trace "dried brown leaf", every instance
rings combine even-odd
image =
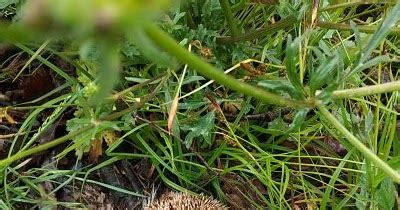
[[[168,120],[167,129],[170,134],[171,132],[172,128],[175,117],[177,112],[179,97],[175,97],[171,105],[171,108],[169,113]]]
[[[102,155],[102,139],[93,139],[91,143],[91,145],[89,153],[89,160],[92,162],[97,162],[99,157]]]

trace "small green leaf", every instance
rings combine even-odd
[[[100,57],[99,46],[98,48],[98,43],[96,43],[94,39],[89,39],[85,41],[80,45],[79,53],[81,59],[86,62],[92,62],[94,63],[99,62]]]
[[[395,203],[396,195],[396,189],[392,180],[393,179],[391,179],[387,177],[381,183],[378,189],[375,193],[375,196],[377,200],[378,206],[379,204],[380,209],[393,209]]]
[[[360,31],[358,29],[356,24],[352,21],[350,21],[350,26],[354,32],[355,38],[355,43],[361,52],[362,46]],[[361,54],[359,53],[356,55],[361,56]]]
[[[326,61],[326,57],[324,53],[319,49],[317,47],[311,46],[306,47],[311,50],[313,52],[314,52],[317,57],[317,60],[321,61],[319,62],[322,63]]]
[[[370,60],[364,63],[360,63],[351,70],[348,75],[350,75],[349,76],[359,72],[363,70],[368,69],[379,64],[380,63],[385,63],[394,61],[387,55],[383,55],[381,56],[377,56]]]
[[[289,131],[287,132],[295,131],[300,128],[300,127],[305,121],[307,113],[311,110],[307,108],[305,108],[300,110],[296,113],[296,114],[294,118],[292,123],[291,123],[289,127]]]
[[[318,93],[318,99],[320,99],[321,100],[323,104],[327,104],[327,103],[331,102],[332,97],[333,93],[334,90],[338,90],[337,89],[339,85],[337,82],[333,82],[330,84],[325,88],[323,90],[319,95]]]
[[[191,130],[186,137],[185,140],[186,147],[189,148],[192,144],[194,138],[198,137],[202,137],[202,138],[207,144],[211,145],[211,132],[214,126],[215,116],[215,111],[211,111],[204,116],[200,118],[198,122],[194,125],[195,126],[188,129]]]
[[[70,151],[74,149],[78,158],[80,159],[84,153],[89,151],[91,142],[94,138],[99,138],[99,134],[106,130],[120,130],[116,123],[111,121],[100,121],[94,128],[72,138],[74,144],[59,154],[60,156],[64,155]],[[89,125],[93,124],[93,120],[85,118],[74,118],[67,121],[67,131],[72,132],[79,130]]]
[[[329,83],[330,82],[336,77],[335,75],[336,71],[335,70],[335,66],[337,66],[338,60],[339,58],[337,54],[336,55],[326,60],[314,71],[311,74],[311,78],[310,85],[311,95],[315,95],[315,92],[324,85]]]
[[[185,78],[182,84],[183,85],[191,83],[196,81],[200,81],[205,80],[205,78],[201,76],[195,75],[194,76],[190,76],[186,77]]]
[[[371,132],[374,126],[374,116],[372,112],[371,111],[370,109],[368,112],[368,113],[365,118],[365,133],[368,134]]]
[[[286,69],[288,78],[291,83],[300,94],[301,94],[302,98],[304,98],[304,96],[301,91],[303,90],[303,87],[300,80],[300,77],[297,70],[296,66],[298,58],[298,54],[300,41],[300,38],[296,38],[293,42],[292,38],[289,34],[286,49]]]
[[[301,98],[301,94],[297,90],[289,81],[285,80],[265,80],[258,82],[258,85],[267,89],[271,91],[272,92],[278,93],[283,92],[289,95],[293,98],[299,99]]]

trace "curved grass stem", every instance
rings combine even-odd
[[[321,115],[333,126],[343,135],[343,137],[347,139],[349,143],[353,145],[357,150],[359,150],[364,157],[373,163],[374,163],[375,167],[376,167],[380,169],[386,174],[393,179],[396,183],[400,183],[400,174],[386,163],[386,162],[381,159],[375,154],[358,139],[348,130],[329,112],[325,106],[321,105],[317,105],[317,107]]]
[[[309,103],[304,101],[294,101],[275,94],[269,92],[262,89],[243,82],[237,80],[230,76],[225,74],[206,62],[205,62],[196,56],[192,54],[182,47],[172,38],[170,36],[155,25],[148,25],[145,30],[148,35],[153,42],[162,49],[184,62],[189,66],[194,69],[202,75],[210,79],[214,80],[218,83],[238,92],[245,94],[245,95],[254,97],[264,102],[269,104],[273,104],[282,106],[299,107],[309,107],[313,106]]]
[[[324,21],[319,21],[316,25],[322,28],[337,30],[342,31],[351,31],[353,30],[349,24],[340,23],[336,23]],[[375,33],[378,29],[378,27],[377,26],[373,26],[359,25],[357,27],[360,32],[371,34]],[[400,35],[400,28],[396,27],[393,27],[389,32],[390,35]]]
[[[91,125],[86,127],[70,133],[66,135],[54,140],[49,142],[32,148],[27,150],[16,153],[16,154],[9,157],[0,161],[0,167],[1,169],[7,166],[16,161],[34,154],[39,153],[46,150],[50,148],[52,148],[65,142],[71,139],[71,138],[81,134],[93,128],[95,126]]]
[[[333,92],[333,97],[337,99],[349,98],[366,96],[371,95],[386,93],[396,91],[400,91],[400,80],[398,81],[397,81],[386,83],[368,86],[357,88],[350,89],[338,90]]]

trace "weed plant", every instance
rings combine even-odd
[[[179,2],[164,0],[143,1],[57,0],[24,1],[9,0],[0,2],[3,16],[11,16],[13,20],[3,23],[0,30],[0,37],[6,43],[16,46],[30,58],[20,70],[21,75],[35,60],[49,68],[66,83],[31,103],[16,104],[1,108],[0,117],[12,122],[11,110],[26,110],[30,113],[19,126],[16,134],[0,136],[10,143],[6,158],[0,161],[1,173],[0,204],[3,209],[14,208],[22,203],[37,207],[63,206],[68,207],[83,207],[83,203],[58,201],[52,195],[65,186],[74,186],[75,182],[91,183],[118,192],[140,197],[147,195],[88,178],[91,174],[118,161],[148,159],[164,184],[173,190],[211,195],[232,207],[246,207],[278,209],[298,208],[317,209],[393,209],[397,205],[400,162],[399,127],[399,36],[400,1],[325,1],[187,0]],[[70,109],[75,112],[66,124],[66,134],[45,143],[39,143],[39,139]],[[31,156],[41,152],[49,151],[59,145],[64,146],[55,156],[54,162],[42,167],[26,168]],[[56,161],[75,153],[76,168],[63,170],[54,167]],[[84,167],[79,167],[88,154],[104,150],[100,161]],[[49,55],[63,60],[75,68],[76,74],[69,74],[61,67],[51,62]],[[37,129],[33,129],[33,122],[45,111],[50,113]],[[40,186],[50,182],[55,188],[50,192],[44,191]],[[0,79],[10,77],[2,73]]]

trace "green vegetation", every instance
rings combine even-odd
[[[173,190],[211,195],[229,206],[279,209],[298,208],[317,209],[392,209],[398,206],[397,189],[400,182],[400,123],[399,38],[400,2],[348,1],[188,0],[179,2],[164,0],[143,1],[135,0],[39,0],[35,1],[9,0],[0,3],[4,21],[0,28],[2,68],[0,72],[0,139],[2,143],[0,206],[4,208],[51,207],[86,207],[94,202],[83,195],[88,194],[86,186],[97,186],[95,194],[108,193],[120,198],[129,196],[145,200],[161,185]],[[122,185],[103,177],[107,170],[115,170],[126,177],[128,164],[145,170],[130,171],[136,178],[128,178],[131,185]],[[65,189],[77,198],[64,200]],[[142,186],[135,186],[138,178]]]

